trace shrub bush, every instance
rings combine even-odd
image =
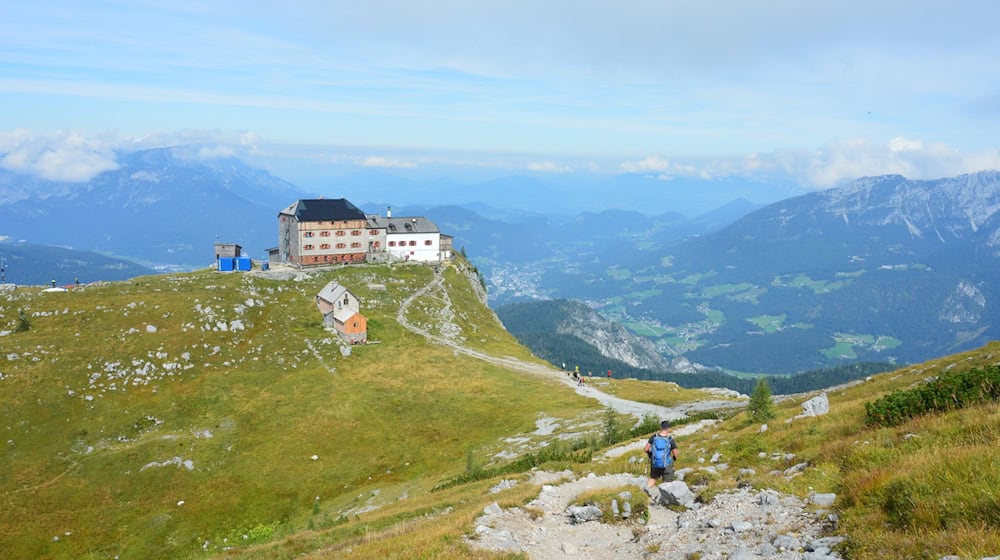
[[[896,426],[918,415],[962,408],[975,404],[1000,400],[1000,366],[989,366],[960,372],[948,372],[925,384],[911,389],[894,391],[874,401],[865,404],[866,414],[866,423],[870,426]]]

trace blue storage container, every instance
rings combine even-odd
[[[236,257],[236,269],[240,271],[250,271],[252,268],[252,261],[250,257]]]
[[[235,270],[235,264],[236,259],[228,257],[219,257],[218,260],[217,271],[231,271]]]

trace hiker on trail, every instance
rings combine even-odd
[[[665,482],[673,481],[675,477],[673,464],[678,454],[676,442],[670,432],[670,422],[664,419],[660,425],[660,430],[651,436],[643,449],[650,458],[651,463],[649,479],[647,483],[647,489],[652,488],[657,485],[657,480],[661,479]]]

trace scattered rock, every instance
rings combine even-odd
[[[660,503],[667,505],[678,505],[690,509],[694,506],[695,497],[686,484],[682,481],[673,481],[660,484],[658,487],[660,492]]]
[[[831,493],[822,493],[818,494],[814,493],[809,496],[809,501],[813,504],[820,507],[831,507],[834,503],[837,494]]]
[[[770,543],[780,551],[797,551],[803,547],[802,543],[799,539],[789,535],[779,535]]]
[[[795,465],[784,470],[783,473],[787,478],[794,475],[800,473],[808,467],[808,462],[803,462]]]
[[[592,505],[588,505],[584,506],[570,506],[567,510],[566,514],[570,517],[570,521],[575,524],[584,523],[590,521],[600,520],[603,514],[602,510],[598,506]]]
[[[497,502],[494,502],[484,508],[483,512],[487,515],[501,515],[503,511],[501,507],[499,506]]]
[[[797,418],[813,417],[827,414],[829,411],[829,401],[825,392],[818,396],[810,399],[801,404],[804,412],[795,417]]]
[[[749,531],[753,527],[751,523],[744,521],[736,521],[731,524],[731,527],[735,533],[743,533]]]
[[[766,432],[768,429],[768,424],[765,423],[760,426],[759,432],[762,433]]]
[[[517,485],[517,480],[504,479],[502,480],[488,491],[492,494],[495,494],[508,489],[512,488]]]
[[[757,503],[762,506],[771,506],[780,504],[780,498],[777,492],[772,490],[766,490],[759,493],[757,499]]]
[[[756,470],[752,468],[741,468],[738,472],[738,477],[742,478],[754,476],[756,475]]]

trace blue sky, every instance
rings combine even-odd
[[[786,176],[810,187],[828,186],[852,177],[894,172],[914,177],[934,177],[1000,167],[1000,3],[993,1],[709,1],[548,2],[392,1],[175,1],[7,2],[0,11],[0,168],[77,181],[114,165],[114,150],[180,143],[204,144],[207,154],[236,154],[280,170],[384,168],[400,173],[481,168],[497,173],[578,174],[645,173],[663,177]]]

